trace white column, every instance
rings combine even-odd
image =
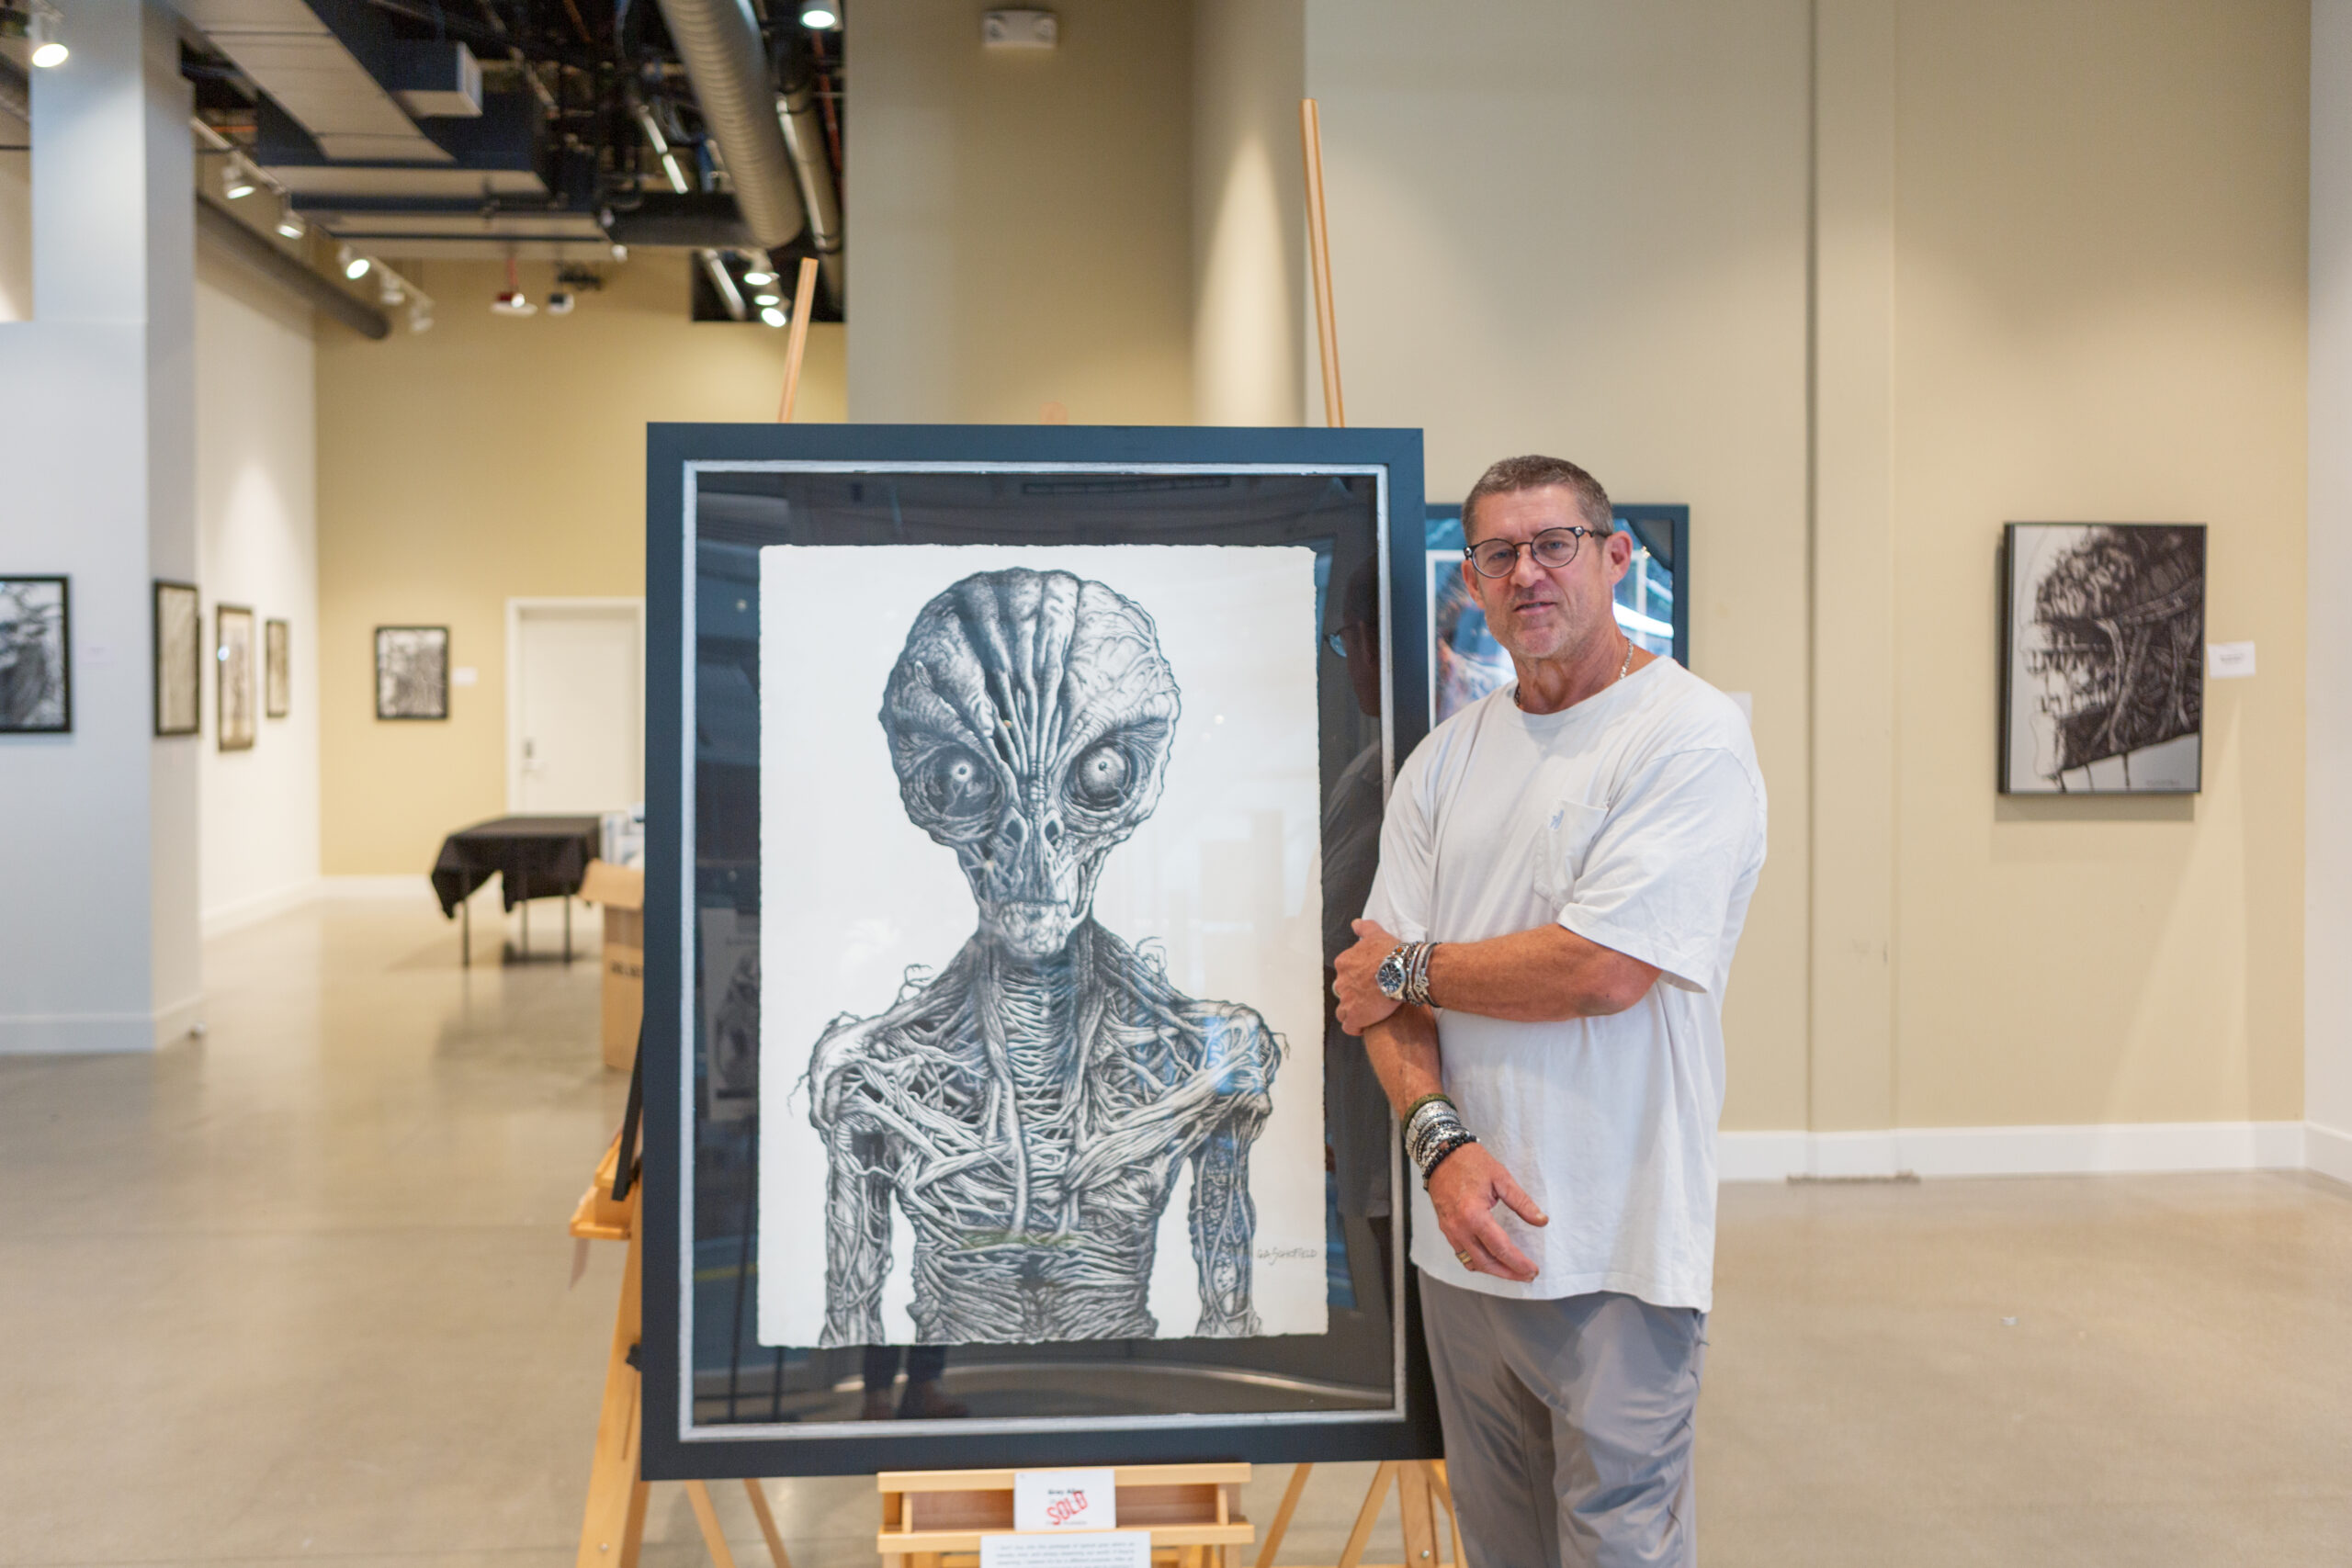
[[[2352,814],[2344,806],[2352,781],[2352,624],[2343,612],[2352,601],[2352,0],[2314,0],[2312,14],[2309,307],[2309,446],[2305,986],[2307,1163],[2352,1182]]]
[[[67,13],[69,62],[33,74],[33,320],[0,325],[0,466],[10,497],[0,512],[0,572],[62,573],[71,578],[73,734],[0,737],[0,799],[8,810],[0,855],[0,1053],[147,1049],[186,1032],[201,1005],[197,898],[197,739],[152,738],[152,578],[193,579],[193,228],[188,88],[178,74],[177,29],[168,11],[140,0],[79,0]]]

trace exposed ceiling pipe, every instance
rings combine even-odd
[[[825,284],[836,308],[845,311],[845,268],[841,208],[811,72],[803,71],[787,85],[777,102],[777,113],[807,212],[809,236],[819,258]]]
[[[797,240],[808,223],[775,102],[765,50],[757,23],[745,0],[660,0],[662,13],[687,71],[707,125],[724,153],[739,209],[758,243],[771,249]]]

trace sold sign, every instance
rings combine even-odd
[[[1115,1472],[1109,1469],[1016,1472],[1014,1489],[1014,1529],[1021,1531],[1106,1530],[1115,1529]]]

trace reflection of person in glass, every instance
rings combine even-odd
[[[811,1116],[829,1154],[826,1346],[880,1343],[893,1203],[914,1228],[912,1318],[925,1344],[1153,1337],[1159,1328],[1147,1303],[1159,1223],[1182,1168],[1192,1167],[1190,1228],[1201,1303],[1193,1335],[1233,1337],[1260,1332],[1250,1296],[1255,1213],[1248,1188],[1249,1153],[1268,1114],[1282,1043],[1250,1007],[1182,995],[1157,964],[1092,919],[1093,891],[1104,860],[1157,807],[1179,712],[1179,692],[1148,614],[1106,586],[1065,573],[1012,570],[967,577],[921,611],[887,686],[882,718],[909,818],[958,857],[978,908],[978,930],[939,975],[911,973],[896,1004],[877,1017],[837,1019],[817,1044],[810,1067]]]
[[[900,1348],[889,1345],[870,1345],[865,1348],[862,1369],[863,1394],[862,1419],[953,1419],[967,1416],[969,1407],[941,1392],[947,1353],[944,1346],[915,1345],[905,1348],[907,1381],[904,1392],[893,1402],[893,1390],[900,1362]]]

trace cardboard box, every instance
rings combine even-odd
[[[625,1071],[632,1068],[643,1007],[644,918],[644,874],[641,869],[620,867],[600,859],[588,863],[580,890],[582,900],[601,906],[603,924],[602,976],[602,1056],[606,1067]]]

